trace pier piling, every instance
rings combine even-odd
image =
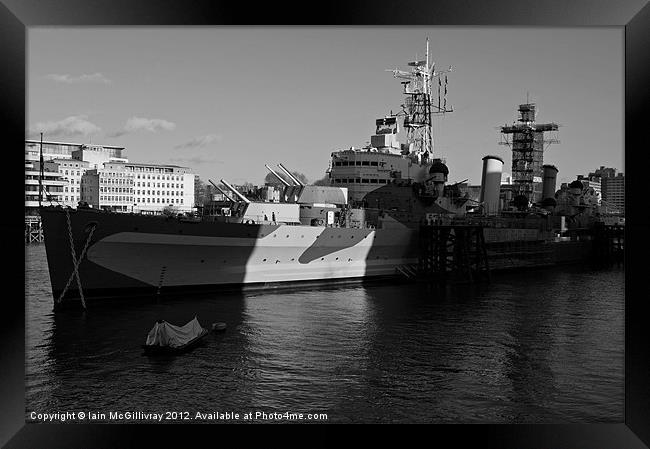
[[[449,282],[460,283],[475,282],[483,279],[489,280],[489,267],[483,231],[483,227],[478,225],[420,225],[420,250],[418,268],[420,278],[442,284]]]

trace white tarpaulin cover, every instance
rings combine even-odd
[[[168,346],[173,348],[181,346],[185,344],[201,334],[204,330],[198,321],[197,316],[193,320],[182,326],[175,326],[165,321],[156,323],[147,336],[146,345],[153,345]]]

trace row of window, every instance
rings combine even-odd
[[[67,188],[69,187],[64,187],[64,191],[67,192],[79,192],[79,187],[73,187]]]
[[[125,202],[132,203],[135,199],[135,202],[143,204],[146,203],[179,204],[183,204],[184,202],[182,198],[165,199],[157,198],[135,198],[128,196],[123,196],[103,195],[99,197],[101,202]],[[67,202],[67,196],[66,199]]]
[[[359,160],[355,161],[338,161],[334,162],[334,166],[379,166],[380,164],[378,161],[362,161]],[[386,163],[385,162],[381,162],[381,167],[382,166]]]
[[[170,175],[146,175],[146,178],[145,177],[145,175],[142,175],[138,174],[136,175],[137,179],[155,179],[162,180],[180,181],[182,180],[182,176]]]
[[[146,187],[161,187],[166,188],[164,187],[171,188],[178,188],[183,189],[183,184],[173,183],[153,183],[147,182]],[[137,182],[137,187],[141,187],[139,186],[145,187],[145,182],[142,182],[142,186],[140,182]]]
[[[44,196],[46,193],[49,194],[55,192],[63,192],[63,187],[61,186],[57,186],[48,185],[44,186],[44,190],[45,188]],[[38,192],[38,186],[26,185],[25,186],[25,191],[34,191]]]
[[[111,178],[128,178],[133,176],[129,173],[119,172],[112,172],[108,171],[106,172],[102,172],[100,173],[100,177]]]
[[[115,202],[132,202],[132,197],[128,196],[115,196],[112,195],[108,196],[100,196],[100,201]]]
[[[144,195],[146,191],[147,196],[148,195],[153,195],[172,196],[181,196],[183,192],[177,191],[166,191],[142,190],[138,190],[136,192],[139,196],[140,194]]]
[[[134,181],[131,179],[127,179],[115,178],[117,179],[109,178],[100,178],[100,182],[103,184],[124,184],[133,185]]]
[[[336,178],[338,179],[333,179],[330,181],[334,184],[343,184],[364,183],[381,184],[385,184],[389,183],[389,179],[366,178],[358,178],[340,179]]]
[[[160,203],[167,204],[171,203],[178,204],[183,204],[183,199],[175,198],[170,199],[152,198],[136,198],[137,202],[140,203]]]
[[[112,187],[100,187],[100,192],[104,192],[125,193],[133,193],[133,189],[132,188]]]
[[[25,195],[25,201],[38,201],[39,199],[38,195]],[[51,195],[50,197],[54,202],[54,200],[58,200],[59,197],[54,195]],[[47,201],[46,197],[44,194],[43,199],[45,201]]]
[[[161,173],[172,173],[174,169],[170,168],[166,168],[154,167],[148,166],[150,167],[134,166],[130,165],[126,167],[130,170],[136,172],[140,172]]]
[[[43,180],[59,181],[63,181],[62,180],[60,177],[56,176],[49,176],[45,175],[44,177],[43,175]],[[36,175],[25,175],[25,179],[28,180],[38,180],[40,176]]]

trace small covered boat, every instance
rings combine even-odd
[[[163,320],[159,320],[150,331],[146,340],[146,344],[142,346],[144,350],[145,354],[179,354],[196,347],[209,332],[201,326],[196,316],[193,320],[182,326],[175,326]]]

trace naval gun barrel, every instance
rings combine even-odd
[[[225,198],[234,203],[237,202],[234,200],[222,189],[211,180],[209,178],[209,181],[217,190],[223,194]]]
[[[243,201],[247,204],[250,204],[250,200],[243,195],[235,189],[227,182],[221,178],[220,182],[230,189],[237,196]]]
[[[297,185],[301,187],[305,187],[305,185],[301,182],[286,169],[282,164],[278,164],[278,167],[285,172],[290,179]]]
[[[266,164],[265,163],[265,167],[279,180],[287,187],[290,187],[290,184],[288,183],[280,176]]]

